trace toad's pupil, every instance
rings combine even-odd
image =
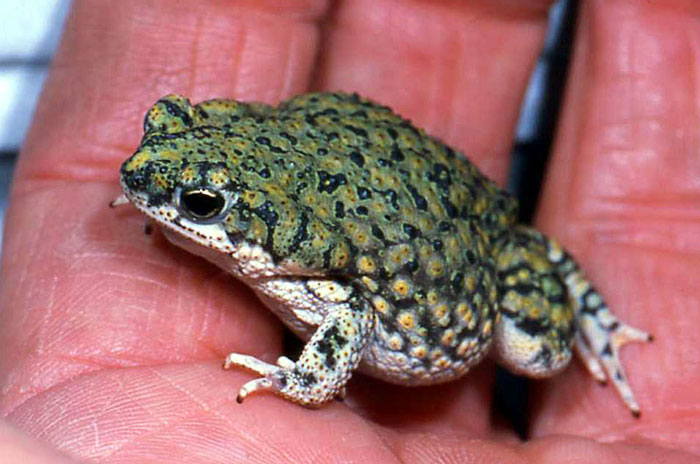
[[[208,219],[213,217],[220,213],[223,209],[226,202],[220,193],[214,191],[202,189],[184,191],[181,196],[181,207],[195,219]]]

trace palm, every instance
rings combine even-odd
[[[634,422],[610,389],[600,389],[577,365],[542,387],[542,403],[531,424],[536,439],[519,448],[512,433],[494,427],[489,416],[491,366],[483,365],[460,382],[433,388],[405,389],[358,377],[351,382],[348,400],[314,412],[262,394],[236,405],[236,391],[251,375],[220,370],[221,359],[231,350],[273,359],[281,351],[281,326],[242,285],[206,263],[166,244],[160,235],[140,235],[141,217],[132,209],[111,210],[105,205],[118,194],[117,167],[139,140],[142,111],[164,93],[181,92],[196,101],[218,96],[272,101],[315,88],[355,90],[386,103],[469,154],[492,177],[503,180],[517,108],[545,26],[545,7],[464,7],[452,1],[401,2],[360,0],[342,2],[330,18],[320,19],[324,2],[282,2],[284,14],[262,9],[265,3],[175,5],[166,1],[109,3],[78,1],[18,169],[8,220],[0,297],[1,410],[9,423],[76,457],[107,461],[260,462],[348,460],[387,461],[552,460],[577,457],[583,462],[635,458],[652,462],[692,459],[681,450],[700,452],[696,386],[700,373],[689,368],[700,361],[692,333],[700,320],[697,285],[697,167],[691,159],[700,147],[694,116],[698,113],[689,61],[699,59],[682,12],[655,14],[629,0],[612,6],[593,1],[585,7],[565,115],[539,215],[541,227],[573,249],[618,315],[655,333],[659,343],[625,349],[623,356],[645,416]],[[17,439],[18,449],[46,457],[51,455]],[[0,436],[14,437],[6,426]],[[320,46],[319,24],[325,32]],[[641,23],[647,31],[633,33]]]

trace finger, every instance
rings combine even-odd
[[[390,106],[416,124],[461,150],[492,178],[502,183],[506,176],[514,126],[527,81],[540,49],[546,26],[548,2],[487,2],[354,0],[340,2],[329,18],[320,59],[319,73],[314,80],[315,88],[357,91]],[[365,414],[397,427],[420,423],[428,429],[491,430],[489,413],[492,370],[477,369],[456,384],[424,389],[381,388],[372,383],[366,389],[374,393],[364,397]]]
[[[389,0],[342,1],[330,18],[315,85],[322,89],[339,89],[359,92],[391,106],[401,114],[412,119],[416,124],[465,152],[487,175],[503,184],[506,177],[513,132],[524,90],[542,44],[550,1],[529,1],[525,2],[491,1],[457,2],[453,0],[400,2]]]
[[[700,168],[697,162],[700,139],[697,128],[699,104],[696,68],[700,55],[700,34],[696,26],[697,2],[668,1],[650,4],[631,0],[612,2],[593,0],[584,3],[564,116],[539,215],[539,223],[545,231],[560,239],[578,258],[615,313],[630,324],[652,332],[656,340],[653,344],[628,346],[622,350],[622,361],[643,412],[638,422],[631,418],[612,389],[600,389],[578,364],[546,390],[543,409],[537,425],[538,433],[580,433],[607,439],[633,434],[699,450],[697,393],[700,371],[688,367],[700,363],[696,331],[700,318],[700,290],[696,283],[700,260],[700,248],[697,241],[700,231]]]
[[[219,357],[232,348],[256,351],[268,346],[276,329],[269,314],[258,310],[249,291],[192,256],[164,245],[162,237],[149,238],[141,234],[142,218],[130,209],[110,210],[107,205],[118,193],[118,167],[138,143],[144,110],[164,93],[181,92],[196,100],[225,95],[270,101],[305,90],[318,39],[314,21],[323,11],[323,2],[294,1],[174,2],[168,0],[107,2],[76,1],[16,173],[8,216],[1,287],[0,358],[4,411],[62,381],[96,369]]]
[[[68,464],[78,462],[68,459],[67,457],[47,448],[36,440],[28,437],[24,435],[4,421],[0,421],[0,455],[5,463],[42,464],[52,463],[59,464]]]
[[[562,463],[579,464],[598,463],[602,464],[628,462],[651,464],[662,462],[666,464],[698,463],[700,460],[693,454],[646,443],[604,443],[588,438],[558,436],[512,444],[482,440],[469,437],[450,435],[443,438],[440,447],[424,446],[435,439],[432,435],[411,432],[400,435],[387,434],[385,441],[389,443],[396,440],[396,453],[401,462],[422,463],[447,462],[495,462],[505,464],[555,464]]]

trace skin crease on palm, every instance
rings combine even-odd
[[[621,319],[655,333],[655,344],[626,346],[621,355],[644,414],[634,420],[611,388],[597,386],[577,361],[561,376],[534,384],[530,442],[520,443],[510,430],[491,422],[492,363],[484,363],[458,382],[430,388],[401,388],[358,375],[350,382],[348,399],[319,410],[308,410],[269,395],[260,395],[240,405],[234,401],[239,387],[253,377],[247,372],[221,370],[224,355],[235,350],[273,361],[282,349],[282,326],[244,286],[209,264],[167,244],[160,234],[143,235],[143,218],[132,208],[110,210],[106,204],[120,193],[117,168],[139,143],[143,112],[164,93],[182,93],[195,102],[221,96],[272,103],[309,90],[353,90],[384,103],[468,154],[491,178],[504,182],[517,111],[546,29],[547,1],[349,0],[329,4],[321,0],[242,0],[237,2],[152,0],[111,2],[76,0],[16,173],[5,233],[0,292],[0,454],[16,462],[68,462],[73,459],[103,462],[416,462],[570,462],[700,462],[700,350],[696,334],[700,319],[700,287],[696,282],[700,265],[700,79],[696,70],[700,59],[700,1],[583,0],[565,106],[536,221],[539,228],[568,246]]]

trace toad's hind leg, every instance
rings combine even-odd
[[[622,322],[610,311],[600,295],[586,279],[584,274],[572,257],[555,242],[533,229],[521,225],[500,242],[496,258],[501,288],[501,301],[503,308],[501,335],[516,340],[528,333],[534,343],[529,348],[538,347],[540,363],[534,362],[529,369],[513,369],[532,376],[531,371],[553,373],[541,368],[549,350],[558,355],[557,347],[572,343],[575,350],[592,376],[601,383],[609,378],[625,403],[635,416],[639,416],[639,407],[632,392],[619,357],[619,350],[624,344],[634,341],[651,341],[651,335]],[[496,346],[511,346],[506,342],[499,342],[497,337]],[[563,283],[566,290],[562,296],[560,291]],[[541,306],[539,311],[533,308],[536,304]]]
[[[575,322],[573,306],[569,300],[565,283],[558,273],[555,265],[549,260],[547,247],[531,237],[527,230],[519,227],[509,233],[498,242],[495,256],[501,316],[495,331],[494,351],[498,361],[513,372],[537,378],[551,376],[562,370],[571,360]]]
[[[239,391],[238,402],[242,402],[249,394],[258,391],[270,391],[294,402],[307,406],[319,406],[344,393],[344,388],[353,371],[358,365],[373,326],[373,315],[370,305],[361,297],[351,296],[349,300],[330,307],[321,324],[305,346],[299,360],[295,362],[283,356],[278,359],[276,365],[266,363],[251,356],[235,353],[228,354],[223,368],[240,367],[251,370],[262,376],[245,384]]]

